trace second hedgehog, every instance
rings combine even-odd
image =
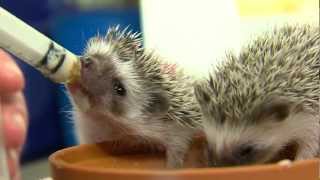
[[[76,121],[76,128],[80,143],[94,143],[104,141],[120,141],[130,144],[136,144],[161,145],[166,149],[167,157],[167,167],[172,168],[182,167],[184,158],[194,134],[201,129],[200,116],[199,108],[193,94],[192,82],[177,66],[171,65],[160,59],[153,53],[146,52],[141,46],[141,40],[138,34],[119,30],[118,26],[109,29],[105,37],[94,37],[90,39],[82,59],[82,66],[80,82],[77,84],[70,85],[69,89],[73,102]]]
[[[319,151],[320,137],[320,123],[319,106],[320,86],[319,82],[320,60],[320,35],[318,27],[311,27],[306,25],[296,26],[287,25],[272,32],[259,37],[248,46],[242,50],[239,57],[230,54],[223,64],[218,67],[216,72],[212,73],[208,79],[198,83],[195,88],[195,94],[200,104],[204,119],[204,129],[208,143],[208,161],[210,166],[223,166],[265,163],[271,162],[281,152],[290,145],[294,144],[297,149],[294,160],[301,160],[315,157]]]

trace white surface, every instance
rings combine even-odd
[[[210,66],[216,64],[220,58],[228,50],[239,50],[240,41],[239,36],[240,31],[239,22],[239,17],[237,13],[234,1],[229,0],[225,1],[209,0],[163,0],[159,1],[153,0],[141,0],[143,32],[146,47],[150,49],[155,49],[157,53],[163,57],[183,65],[187,71],[194,75],[199,76],[207,73]]]
[[[184,66],[188,72],[194,75],[201,76],[207,74],[209,68],[217,64],[226,51],[233,50],[238,53],[242,45],[246,44],[259,34],[270,30],[276,26],[288,23],[298,23],[319,24],[319,0],[314,0],[294,1],[294,2],[282,0],[276,1],[263,1],[264,4],[269,3],[268,5],[274,3],[283,4],[287,3],[288,8],[298,3],[297,8],[294,12],[285,12],[286,8],[282,8],[284,12],[275,12],[267,15],[256,14],[252,14],[249,16],[240,16],[239,9],[236,5],[236,1],[232,0],[221,1],[215,0],[163,0],[159,1],[153,0],[141,0],[143,32],[146,48],[155,49],[158,54],[174,62],[178,62]],[[256,1],[252,0],[251,7],[258,6],[261,8],[262,1]],[[275,11],[278,7],[274,7]]]
[[[21,168],[21,174],[22,180],[38,180],[43,179],[47,180],[46,177],[50,177],[51,176],[49,163],[47,158],[43,158],[35,161],[33,161],[23,165]]]

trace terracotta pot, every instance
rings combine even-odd
[[[277,164],[262,165],[225,168],[199,168],[204,166],[204,162],[202,157],[201,148],[199,148],[202,144],[195,144],[192,151],[188,154],[186,167],[179,170],[171,170],[165,169],[165,157],[164,153],[134,153],[134,151],[129,155],[125,155],[111,150],[111,144],[107,142],[106,143],[87,145],[82,145],[64,149],[56,152],[49,157],[52,171],[52,177],[56,180],[315,180],[319,179],[319,159],[294,162],[291,166],[281,166]]]

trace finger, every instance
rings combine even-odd
[[[8,161],[7,159],[8,163],[9,171],[9,175],[11,178],[12,179],[16,179],[17,176],[18,178],[19,160],[18,155],[16,151],[12,150],[9,150],[7,153]]]
[[[23,89],[25,81],[24,83],[24,80],[23,75],[21,71],[18,67],[17,65],[9,55],[2,50],[0,48],[0,62],[1,66],[0,71],[0,94],[4,94],[12,92],[16,92]]]
[[[27,123],[27,112],[25,102],[22,93],[16,93],[10,96],[1,97],[2,113],[4,132],[4,134],[6,145],[8,149],[13,149],[20,150],[24,142],[26,137]]]

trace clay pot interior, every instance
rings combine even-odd
[[[69,149],[65,149],[66,153],[72,154],[73,155],[69,156],[65,153],[57,154],[57,156],[53,155],[49,160],[53,160],[52,158],[61,160],[65,163],[72,164],[78,166],[83,166],[89,168],[93,167],[94,168],[112,168],[116,169],[120,168],[129,169],[152,169],[165,170],[165,153],[159,149],[158,151],[147,149],[149,148],[142,146],[136,147],[124,147],[120,145],[115,145],[111,142],[103,142],[105,143],[100,143],[88,145],[81,145],[77,147]],[[196,168],[205,167],[205,163],[202,151],[203,141],[198,141],[192,145],[193,149],[189,153],[186,160],[185,168]]]
[[[223,180],[286,180],[315,180],[318,178],[319,164],[319,159],[310,160],[295,162],[289,166],[282,166],[275,164],[249,166],[222,168],[202,168],[205,167],[202,150],[203,142],[194,143],[192,150],[189,152],[185,168],[178,170],[171,170],[165,169],[165,154],[162,152],[143,152],[140,148],[134,149],[130,149],[130,153],[126,152],[120,152],[112,150],[112,145],[110,142],[100,143],[101,144],[82,145],[61,150],[51,155],[49,159],[52,171],[52,175],[55,180],[82,180],[89,179],[100,180],[104,179],[121,180],[140,180],[155,179],[160,180],[164,179],[195,180],[199,179],[204,180],[214,179]]]

